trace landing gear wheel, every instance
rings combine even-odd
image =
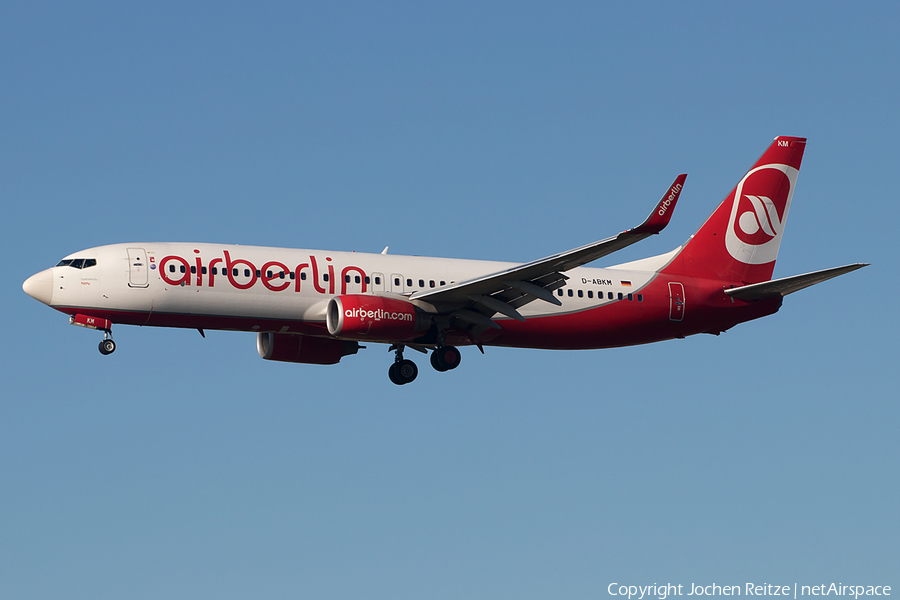
[[[434,369],[439,372],[444,372],[449,369],[441,362],[439,358],[439,353],[437,349],[431,353],[430,360],[431,364]]]
[[[392,382],[398,385],[403,385],[411,382],[416,379],[418,373],[418,369],[414,362],[405,359],[391,365],[389,369],[389,377]]]
[[[115,342],[111,339],[103,339],[99,344],[99,349],[100,353],[104,355],[108,355],[114,352],[116,348]]]
[[[399,378],[397,371],[398,364],[394,362],[389,368],[388,374],[391,382],[397,385],[402,385],[403,383]]]
[[[441,346],[432,352],[431,359],[432,366],[438,371],[442,372],[454,369],[459,365],[461,358],[461,354],[457,348],[453,346]]]

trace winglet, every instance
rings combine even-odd
[[[687,176],[686,174],[681,174],[676,179],[648,218],[641,225],[622,233],[647,235],[658,233],[668,225]]]

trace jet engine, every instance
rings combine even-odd
[[[403,341],[416,337],[429,328],[431,319],[421,310],[406,300],[370,295],[344,295],[334,297],[329,301],[326,311],[326,321],[328,330],[331,335],[358,340]]]
[[[327,365],[338,363],[342,357],[357,353],[359,349],[359,343],[355,342],[324,338],[320,338],[294,334],[259,333],[257,339],[257,350],[262,359],[286,362]]]

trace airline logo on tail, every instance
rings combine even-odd
[[[732,209],[725,236],[726,248],[731,256],[742,263],[756,265],[770,263],[776,259],[795,184],[799,170],[784,164],[769,164],[760,166],[750,171],[736,186],[732,203]]]

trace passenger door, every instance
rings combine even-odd
[[[142,248],[127,248],[129,268],[129,287],[138,288],[145,288],[149,286],[148,264],[146,251]]]

